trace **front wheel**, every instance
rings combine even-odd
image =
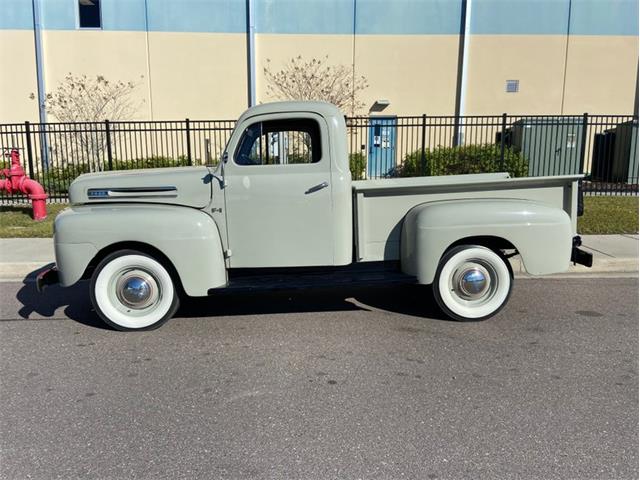
[[[433,285],[434,296],[438,304],[445,314],[456,320],[484,320],[498,313],[507,302],[511,292],[513,281],[513,272],[507,259],[492,250],[485,247],[472,245],[463,245],[450,249],[440,261]]]
[[[174,315],[179,305],[179,298],[172,277],[165,267],[155,259],[141,252],[130,250],[123,250],[112,253],[102,260],[93,274],[90,287],[91,301],[100,318],[115,329],[122,330],[147,330],[159,327]]]

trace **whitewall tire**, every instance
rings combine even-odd
[[[440,261],[433,285],[434,295],[438,304],[445,314],[456,320],[481,320],[491,317],[500,311],[508,301],[511,292],[513,281],[513,272],[507,259],[500,254],[486,247],[473,245],[461,245],[453,248],[446,253]]]
[[[150,256],[134,250],[122,250],[111,254],[101,261],[93,274],[90,287],[91,301],[99,317],[109,325],[119,330],[147,330],[159,327],[174,315],[179,305],[179,298],[172,278],[166,267]]]

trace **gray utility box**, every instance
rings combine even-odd
[[[514,122],[507,133],[508,143],[529,163],[528,176],[534,176],[565,175],[582,173],[582,144],[583,122],[582,117],[530,117]]]
[[[594,152],[592,162],[592,178],[597,181],[614,182],[622,182],[630,184],[638,184],[638,120],[633,120],[619,124],[614,128],[595,135],[594,142]]]
[[[614,151],[613,164],[613,169],[614,175],[630,184],[638,184],[638,172],[639,168],[638,157],[638,120],[621,123],[616,128],[616,143]]]

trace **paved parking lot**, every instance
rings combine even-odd
[[[478,324],[444,321],[430,305],[431,297],[425,288],[400,288],[345,292],[330,291],[217,298],[189,302],[176,318],[158,331],[129,334],[105,330],[88,307],[86,284],[67,290],[54,287],[38,298],[32,284],[4,283],[0,285],[1,384],[0,399],[0,476],[7,479],[82,478],[118,479],[145,478],[638,478],[638,282],[636,278],[518,280],[509,306],[495,318]]]

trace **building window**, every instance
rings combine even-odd
[[[235,155],[235,163],[239,165],[270,165],[303,164],[317,163],[321,160],[320,143],[320,131],[318,123],[310,119],[297,119],[295,120],[277,120],[261,122],[252,125],[246,129],[240,142]]]
[[[509,93],[515,93],[519,92],[519,80],[506,80],[506,92]]]
[[[93,28],[97,29],[101,28],[101,23],[100,0],[78,0],[79,24],[79,28]]]

